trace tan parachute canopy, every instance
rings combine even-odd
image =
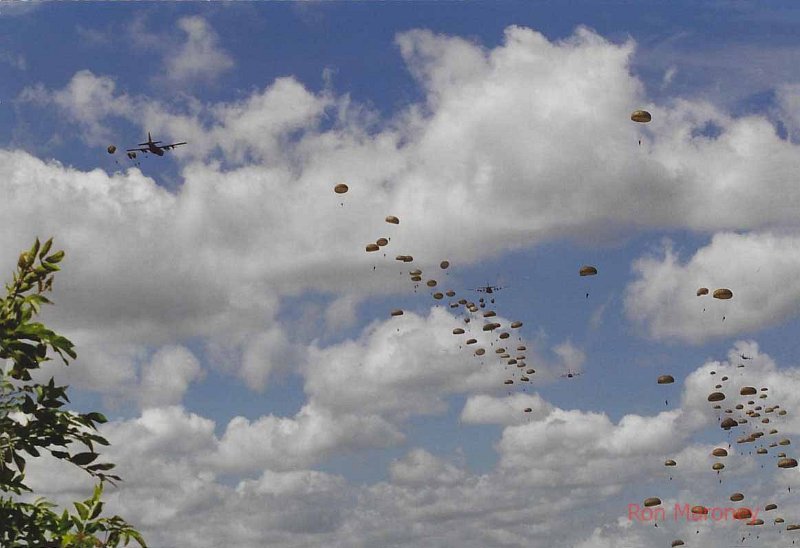
[[[348,192],[349,188],[347,184],[339,183],[341,184],[337,184],[334,188],[335,193],[339,194],[343,194],[347,192]]]
[[[433,298],[439,300],[443,298],[444,296],[442,293],[438,292],[437,292],[433,294]]]
[[[505,381],[504,380],[504,384],[508,385],[513,384],[513,380],[509,379]]]
[[[671,546],[673,548],[677,546],[682,546],[684,545],[684,541],[679,539],[675,539],[677,540],[672,541]]]
[[[379,251],[379,247],[377,244],[373,243],[366,245],[366,251],[369,252]]]
[[[724,464],[720,463],[714,463],[712,466],[712,470],[718,471],[724,469]]]
[[[753,387],[745,386],[747,387],[743,387],[740,391],[740,395],[753,395],[757,393],[756,389]]]
[[[648,111],[642,110],[637,110],[631,113],[631,120],[635,122],[643,123],[647,123],[652,120],[652,116]]]
[[[729,417],[724,420],[720,423],[721,428],[725,429],[729,429],[738,425],[737,421]]]
[[[764,524],[764,522],[762,519],[758,518],[759,519],[754,519],[748,522],[747,521],[747,525],[752,526],[759,526]]]
[[[391,316],[400,316],[404,314],[403,310],[398,309],[391,312]]]
[[[476,355],[480,356],[485,354],[485,349],[481,348],[479,348],[475,351],[475,355]]]
[[[465,333],[464,329],[460,328],[456,328],[451,332],[455,335],[465,334],[463,333]]]
[[[395,257],[397,261],[408,262],[412,262],[413,260],[413,256],[399,255]]]
[[[492,317],[496,316],[496,314],[495,312],[490,310],[491,311],[488,311],[483,314],[483,317]]]
[[[379,238],[376,242],[377,245],[381,247],[386,246],[388,243],[388,239],[384,238]]]
[[[438,283],[434,280],[428,280],[425,284],[429,287],[435,287],[437,284]]]
[[[660,498],[656,497],[649,497],[651,498],[647,498],[644,502],[644,506],[647,507],[657,506],[661,504],[662,502]]]
[[[116,146],[112,144],[107,147],[107,152],[110,154],[114,154],[116,151]]]
[[[669,384],[674,383],[674,378],[670,375],[663,375],[658,377],[657,383],[660,384]]]
[[[709,293],[709,289],[704,287],[702,287],[697,290],[696,295],[699,296],[707,295]]]
[[[725,288],[720,289],[716,289],[713,294],[714,298],[726,300],[727,299],[731,299],[733,296],[732,290]]]
[[[446,260],[445,260],[440,263],[440,268],[443,269],[447,269],[450,265],[450,263]]]
[[[708,399],[709,402],[714,402],[721,401],[725,399],[725,395],[723,393],[719,392],[716,392],[709,394]]]
[[[390,215],[385,218],[385,221],[388,223],[395,224],[399,224],[399,222],[400,222],[398,217]]]
[[[740,508],[735,510],[733,515],[734,519],[740,520],[753,518],[750,509],[746,508]]]
[[[477,343],[477,340],[473,338],[466,340],[466,344],[469,345]]]
[[[728,456],[728,453],[726,449],[722,448],[716,448],[712,451],[712,455],[716,457],[724,457]]]
[[[508,339],[510,336],[510,334],[506,332],[504,332],[499,335],[500,340],[501,339]]]
[[[513,328],[518,328],[522,326],[523,324],[523,322],[519,321],[515,321],[511,323],[510,327]]]
[[[526,408],[525,407],[524,412],[528,413],[532,412],[532,408]]]
[[[777,509],[777,505],[773,503],[772,503],[765,505],[765,511],[769,511]]]
[[[798,464],[796,460],[792,458],[781,458],[778,462],[778,467],[781,468],[792,468],[797,467]]]
[[[735,493],[730,496],[730,500],[734,502],[742,501],[744,499],[744,495],[741,493]]]
[[[522,345],[521,345],[517,347],[517,351],[524,351],[526,350],[526,346]]]
[[[786,526],[786,530],[789,531],[796,530],[800,529],[800,524],[791,524]],[[779,522],[776,520],[781,519],[781,522],[779,523],[783,523],[783,522],[782,518],[778,518],[774,521]]]
[[[579,273],[580,276],[586,276],[595,275],[598,273],[597,269],[593,266],[587,265],[585,265],[580,268]]]
[[[445,292],[448,297],[453,297],[455,296],[455,292],[452,290],[449,290]]]
[[[665,466],[676,466],[677,462],[671,459],[669,459],[665,461]]]
[[[782,446],[789,445],[791,443],[789,439],[782,439],[779,443],[779,445],[784,445]]]
[[[708,509],[706,507],[699,505],[691,507],[691,513],[699,515],[705,515],[709,513]]]

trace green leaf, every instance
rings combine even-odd
[[[50,250],[52,243],[53,239],[52,237],[46,241],[42,247],[39,253],[39,256],[40,260],[45,257],[49,250]]]
[[[44,260],[48,263],[56,263],[60,262],[63,258],[65,254],[63,250],[61,250],[51,255]]]
[[[92,520],[98,517],[102,511],[103,503],[98,501],[93,507],[91,512],[90,519]]]
[[[86,415],[86,417],[93,421],[93,422],[100,423],[100,424],[108,422],[107,418],[101,413],[97,412],[91,412]]]
[[[81,466],[88,464],[95,460],[99,456],[97,453],[89,452],[75,454],[68,459],[75,464]]]
[[[86,521],[88,514],[88,509],[85,504],[78,502],[73,502],[73,503],[76,508],[81,519],[81,520]]]

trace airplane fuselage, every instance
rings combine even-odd
[[[150,152],[155,154],[159,156],[163,156],[164,155],[164,151],[160,148],[157,146],[153,144],[149,144],[148,147]]]

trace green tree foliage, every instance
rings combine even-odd
[[[107,473],[115,464],[96,462],[99,456],[94,445],[108,446],[108,441],[98,434],[96,425],[108,421],[101,413],[80,414],[62,409],[69,400],[66,394],[67,386],[55,386],[52,376],[46,385],[33,382],[30,372],[49,360],[48,351],[58,354],[66,366],[76,356],[72,342],[33,320],[43,304],[53,304],[43,294],[52,290],[53,277],[64,254],[63,250],[50,253],[52,238],[41,246],[38,237],[31,249],[20,255],[12,284],[6,286],[7,296],[0,300],[0,364],[7,364],[0,371],[0,546],[61,547],[87,547],[128,545],[132,538],[145,548],[141,534],[120,517],[101,518],[103,504],[100,499],[105,481],[112,483],[120,477]],[[17,495],[33,492],[25,483],[26,458],[39,457],[42,451],[48,451],[53,457],[71,462],[99,480],[90,499],[74,503],[77,514],[55,512],[56,505],[42,498],[30,503],[22,502]]]

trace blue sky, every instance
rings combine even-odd
[[[765,466],[746,453],[731,458],[723,485],[711,470],[710,447],[728,441],[705,397],[726,372],[732,379],[727,401],[739,400],[738,384],[759,383],[787,410],[796,401],[800,242],[796,212],[800,97],[797,31],[800,12],[792,3],[695,2],[214,3],[18,4],[0,7],[0,195],[8,206],[0,257],[8,265],[33,238],[53,235],[68,254],[45,319],[76,342],[80,360],[45,372],[70,385],[74,408],[107,412],[110,456],[126,481],[112,502],[156,546],[571,546],[656,546],[682,535],[706,546],[727,546],[742,528],[628,525],[626,505],[657,494],[666,502],[723,504],[734,485],[757,505],[776,500],[788,524],[800,519],[786,487],[798,484],[796,473]],[[451,331],[465,315],[408,281],[409,266],[393,259],[403,252],[444,290],[477,302],[473,288],[489,283],[504,286],[491,305],[502,324],[525,322],[506,342],[482,337],[487,356],[476,358]],[[87,479],[46,461],[30,473],[39,491],[66,502],[88,491]],[[129,159],[104,151],[110,143],[122,150],[141,142],[149,130],[156,139],[190,142],[161,158]],[[493,353],[500,345],[526,345],[526,362],[537,371],[529,387]],[[731,302],[695,297],[698,286],[732,288]],[[364,253],[366,243],[391,236],[386,255]],[[650,109],[654,120],[644,127],[629,120],[631,110]],[[774,419],[787,437],[800,428],[790,415]],[[667,457],[680,462],[672,482],[662,464]],[[758,540],[780,546],[774,525]],[[577,276],[583,264],[597,265],[597,277]],[[741,352],[753,355],[746,371],[736,366]],[[674,386],[654,383],[664,373],[675,375]],[[339,198],[331,189],[341,181],[351,190]],[[477,334],[484,319],[475,315],[469,326]],[[390,213],[402,218],[397,226],[383,222]],[[560,378],[570,367],[582,376]]]

